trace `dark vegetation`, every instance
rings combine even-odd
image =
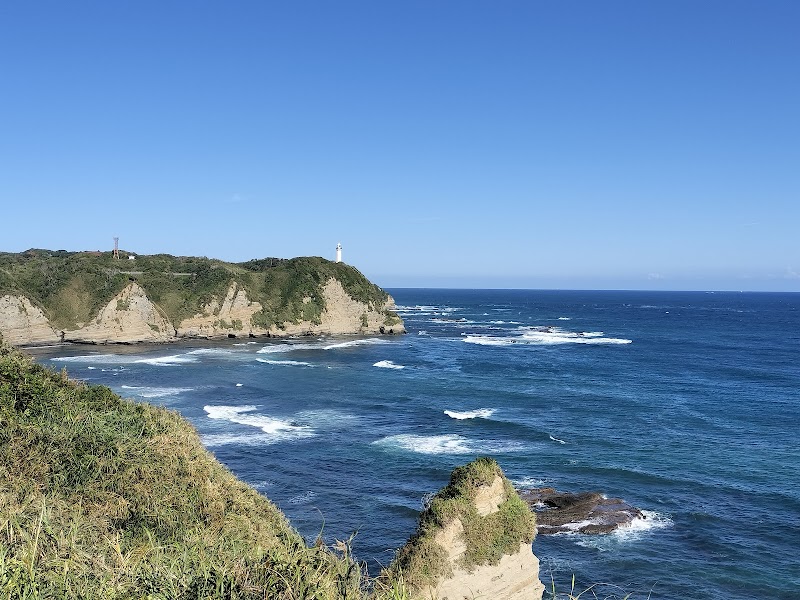
[[[387,299],[387,294],[369,281],[356,269],[343,263],[336,263],[317,257],[286,259],[267,258],[238,263],[229,263],[203,257],[177,257],[164,254],[145,256],[137,255],[135,260],[127,260],[128,253],[122,251],[120,260],[114,259],[111,252],[70,252],[32,249],[22,253],[0,253],[0,293],[23,294],[42,309],[55,328],[70,330],[87,322],[131,281],[136,281],[176,327],[186,317],[194,316],[215,296],[221,300],[233,280],[247,291],[248,299],[261,303],[262,311],[253,316],[254,325],[266,328],[306,320],[317,324],[325,307],[322,289],[330,277],[338,279],[350,297],[380,311]],[[394,313],[386,312],[387,325],[400,321]]]

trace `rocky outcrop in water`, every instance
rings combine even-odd
[[[417,532],[401,550],[385,574],[390,578],[402,577],[409,587],[414,599],[460,600],[478,598],[498,600],[540,600],[544,589],[539,579],[539,561],[532,551],[531,543],[535,534],[535,518],[493,460],[479,459],[452,472],[450,484],[436,495],[421,516]]]
[[[617,498],[607,498],[599,492],[585,492],[576,494],[559,492],[553,488],[538,488],[519,491],[520,497],[527,502],[537,516],[537,531],[541,534],[552,534],[566,532],[589,534],[607,534],[623,526],[629,525],[635,518],[645,518],[642,511]]]

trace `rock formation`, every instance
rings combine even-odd
[[[144,290],[134,281],[113,298],[98,314],[91,322],[76,331],[64,331],[64,341],[87,343],[100,343],[165,342],[175,338],[175,329],[148,298]]]
[[[0,331],[8,342],[14,345],[31,345],[57,343],[61,341],[98,344],[150,342],[167,342],[182,338],[197,338],[267,336],[279,337],[292,335],[405,333],[405,327],[399,317],[386,317],[395,305],[390,295],[383,306],[369,305],[351,298],[337,278],[329,278],[323,288],[324,309],[316,322],[309,320],[289,321],[266,328],[254,324],[254,316],[262,310],[262,304],[250,300],[246,290],[235,281],[231,281],[224,298],[213,297],[195,316],[184,319],[174,326],[138,283],[132,281],[118,294],[87,324],[60,332],[53,328],[44,313],[25,296],[7,295],[0,297]]]
[[[642,511],[617,498],[607,498],[598,492],[587,492],[576,494],[559,492],[552,488],[537,488],[518,492],[521,498],[526,501],[536,513],[539,534],[551,534],[565,532],[589,534],[602,534],[609,533],[622,526],[629,525],[635,518],[645,518]]]
[[[50,324],[42,310],[32,304],[28,298],[22,296],[2,295],[0,299],[0,331],[6,342],[12,345],[29,344],[49,344],[61,341],[61,336]]]
[[[224,336],[230,333],[243,335],[256,334],[266,334],[268,330],[264,330],[253,326],[251,320],[254,314],[262,310],[262,305],[257,302],[252,302],[248,299],[246,290],[242,288],[234,281],[230,285],[224,298],[220,301],[216,297],[203,307],[200,313],[182,321],[177,327],[177,335],[181,337],[215,337]]]
[[[496,463],[489,459],[480,459],[453,471],[449,485],[436,495],[421,516],[417,532],[399,552],[396,559],[384,573],[385,577],[396,580],[401,577],[410,589],[413,598],[436,598],[440,600],[461,600],[477,598],[490,598],[494,600],[540,600],[544,589],[539,579],[539,562],[533,554],[531,544],[535,534],[535,518],[528,507],[519,497]]]

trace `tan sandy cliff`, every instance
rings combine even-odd
[[[449,485],[437,494],[421,517],[417,533],[399,552],[394,562],[384,574],[388,577],[403,577],[411,589],[414,599],[467,600],[482,598],[497,600],[541,600],[544,587],[539,579],[539,561],[532,551],[531,543],[535,533],[535,518],[518,496],[495,462],[489,459],[480,459],[454,471]]]
[[[214,297],[197,313],[174,326],[138,283],[132,282],[108,302],[90,322],[75,329],[58,332],[49,322],[43,311],[22,295],[5,295],[0,298],[0,331],[8,342],[15,345],[30,345],[56,343],[60,341],[103,344],[112,343],[167,342],[180,338],[199,338],[336,334],[393,334],[406,332],[399,317],[387,322],[387,312],[395,306],[390,296],[383,306],[372,306],[352,299],[338,280],[330,278],[323,287],[324,308],[317,323],[306,320],[284,323],[266,328],[254,324],[254,316],[262,310],[262,305],[249,299],[246,290],[235,281],[231,282],[224,297]]]

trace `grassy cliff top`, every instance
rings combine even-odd
[[[0,342],[0,598],[118,599],[137,598],[169,599],[359,598],[359,568],[347,557],[332,553],[321,545],[309,549],[273,504],[233,476],[203,448],[194,429],[174,412],[124,400],[102,386],[89,386],[43,368]]]
[[[165,254],[135,256],[135,260],[128,260],[129,252],[120,251],[121,259],[114,259],[111,252],[74,252],[33,249],[20,253],[0,253],[0,295],[6,293],[24,295],[41,308],[54,326],[61,329],[73,329],[89,320],[131,281],[136,281],[176,327],[182,320],[195,314],[214,297],[222,300],[232,280],[244,288],[250,300],[261,303],[264,309],[254,317],[258,324],[266,328],[284,323],[318,319],[325,307],[322,289],[330,278],[338,279],[350,297],[376,310],[381,310],[388,297],[385,291],[370,282],[354,267],[317,257],[304,257],[289,259],[267,258],[238,263],[230,263],[204,257],[177,257]]]

